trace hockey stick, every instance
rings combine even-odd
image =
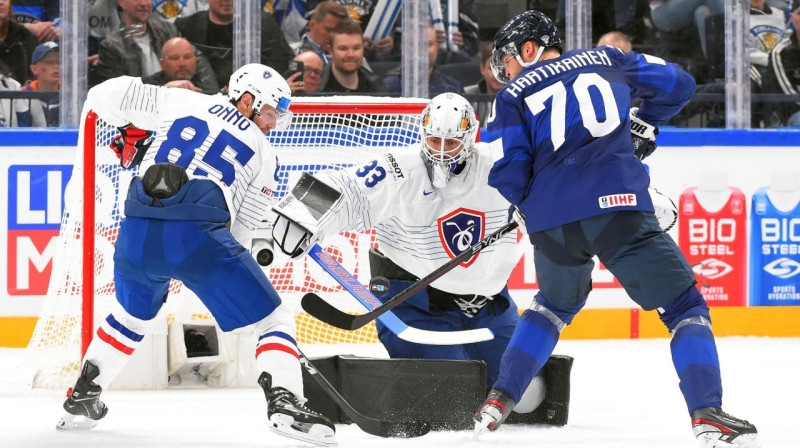
[[[301,302],[302,308],[324,322],[336,327],[348,330],[355,330],[365,325],[374,319],[379,318],[393,308],[418,292],[428,285],[456,267],[461,263],[516,229],[519,224],[515,221],[511,221],[476,244],[470,247],[448,262],[382,304],[366,289],[362,287],[364,293],[368,293],[372,300],[368,301],[371,311],[361,315],[353,315],[343,312],[315,294],[309,293],[304,296]],[[325,267],[324,263],[314,256],[314,251],[312,248],[311,256]],[[357,299],[362,300],[354,292]],[[363,294],[360,290],[358,294]]]
[[[384,437],[400,437],[409,438],[418,437],[427,434],[430,430],[430,423],[423,421],[389,421],[372,418],[364,415],[355,410],[347,401],[321,373],[316,369],[308,358],[298,348],[301,364],[323,389],[355,424],[365,432],[369,434]]]
[[[387,313],[383,310],[379,313],[378,320],[401,339],[418,344],[439,345],[457,345],[491,340],[494,336],[491,330],[486,328],[458,331],[436,331],[424,330],[408,326],[393,313]],[[330,255],[318,245],[314,245],[309,252],[310,257],[314,260],[344,288],[368,310],[375,310],[382,306],[381,302],[365,287]],[[316,316],[316,312],[320,312],[318,307],[315,312],[308,310],[315,310],[314,306],[307,307],[307,302],[315,300],[326,305],[337,313],[350,317],[355,317],[338,310],[314,294],[310,293],[304,296],[301,303],[306,311]],[[368,321],[352,329],[359,328],[376,317],[370,317]],[[338,328],[349,329],[344,327]]]

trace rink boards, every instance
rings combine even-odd
[[[0,131],[0,192],[6,205],[0,209],[0,252],[4,268],[0,272],[0,346],[25,346],[34,325],[47,288],[52,257],[49,243],[57,235],[62,208],[63,190],[70,176],[77,132],[68,130],[25,130]],[[729,185],[738,187],[744,194],[749,216],[752,197],[761,187],[769,187],[774,171],[796,170],[800,174],[800,131],[740,131],[663,129],[658,139],[659,149],[648,160],[653,185],[676,202],[685,189],[697,185],[699,177],[711,170],[726,172]],[[654,313],[639,312],[610,273],[598,264],[593,275],[594,290],[585,311],[564,334],[565,338],[605,338],[661,337],[668,336]],[[735,307],[714,307],[715,331],[731,335],[800,336],[798,308],[793,306],[767,307]],[[529,304],[536,287],[530,246],[526,244],[526,252],[509,281],[512,294],[522,309]],[[678,241],[677,227],[669,233]]]

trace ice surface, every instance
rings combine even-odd
[[[442,448],[582,447],[603,448],[660,448],[695,447],[689,420],[670,358],[668,339],[635,340],[560,341],[555,353],[575,356],[569,424],[561,428],[507,425],[474,441],[470,432],[434,432],[418,439],[383,439],[365,434],[354,425],[338,425],[337,432],[339,446],[345,448],[431,447]],[[277,436],[267,429],[265,399],[259,388],[245,389],[207,389],[152,391],[107,391],[103,395],[110,411],[94,430],[80,433],[55,431],[55,424],[60,416],[65,391],[0,392],[0,447],[65,448],[128,447],[301,447],[310,445]],[[722,366],[725,411],[757,424],[763,448],[800,448],[798,424],[800,395],[800,338],[719,338],[717,342]],[[19,361],[22,349],[0,349],[0,371]],[[311,346],[302,348],[310,356],[321,354],[320,349]]]

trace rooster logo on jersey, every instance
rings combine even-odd
[[[459,208],[437,220],[438,230],[441,242],[446,253],[453,259],[473,245],[477,243],[484,238],[485,230],[485,214],[480,212],[463,208]],[[480,254],[478,253],[461,263],[461,266],[466,267],[470,266],[477,258]]]

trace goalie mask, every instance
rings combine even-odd
[[[530,10],[517,15],[505,24],[495,35],[490,64],[493,74],[498,81],[504,84],[508,84],[511,80],[506,74],[506,65],[510,57],[514,58],[523,68],[534,64],[538,62],[543,52],[548,48],[556,48],[562,52],[562,42],[556,26],[545,14],[535,10]],[[529,41],[536,43],[539,47],[538,53],[532,61],[524,62],[520,54],[523,44]]]
[[[436,188],[444,188],[451,177],[459,172],[473,154],[478,125],[473,108],[467,100],[457,94],[449,93],[444,93],[433,98],[426,108],[422,111],[422,134],[423,142],[421,154],[426,164],[431,181]]]
[[[236,103],[245,93],[250,93],[254,98],[253,106],[255,114],[261,116],[263,107],[268,106],[276,110],[277,114],[275,129],[279,131],[285,130],[291,122],[292,112],[288,109],[291,102],[291,91],[287,82],[278,72],[267,66],[260,64],[247,64],[235,71],[231,76],[228,86],[228,97]]]

